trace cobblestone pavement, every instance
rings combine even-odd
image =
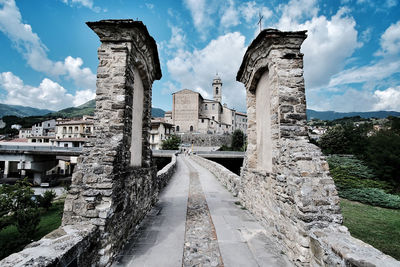
[[[161,195],[159,201],[143,221],[138,229],[116,261],[113,266],[125,266],[156,267],[205,266],[247,267],[258,266],[292,266],[286,257],[272,240],[268,236],[265,229],[258,223],[248,211],[241,208],[237,201],[216,179],[210,172],[193,161],[189,157],[179,156],[177,160],[177,169],[169,184]]]
[[[219,248],[215,229],[209,210],[206,199],[199,180],[198,174],[188,161],[186,163],[190,170],[190,184],[188,200],[186,223],[186,229],[183,259],[183,266],[199,266],[203,265],[210,266],[223,266],[223,264]]]

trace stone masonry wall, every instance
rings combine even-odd
[[[237,196],[241,185],[240,182],[240,177],[223,166],[217,163],[199,156],[193,155],[192,154],[191,158],[202,166],[206,168],[212,173],[213,173],[220,182],[235,196]]]
[[[165,166],[161,170],[157,172],[157,182],[159,189],[159,191],[168,184],[168,183],[175,171],[177,162],[175,153],[171,158],[171,162],[169,163]]]
[[[192,144],[193,141],[194,146],[205,146],[203,147],[220,146],[225,145],[230,146],[231,144],[232,136],[230,135],[226,135],[206,134],[196,134],[186,133],[182,135],[180,135],[182,142],[183,143]]]
[[[393,259],[387,256],[383,257],[378,251],[362,242],[351,237],[346,228],[342,226],[342,219],[337,192],[332,178],[329,173],[329,167],[319,148],[307,141],[305,89],[303,75],[303,56],[300,52],[300,47],[306,36],[306,32],[281,32],[277,30],[268,29],[262,31],[248,48],[237,76],[237,80],[245,84],[247,99],[248,129],[247,128],[248,144],[241,175],[241,184],[239,195],[243,205],[247,208],[269,227],[271,232],[286,249],[286,254],[299,266],[388,266],[393,263]],[[269,123],[266,128],[269,132],[260,138],[256,125],[261,124]],[[270,117],[257,116],[257,107],[266,107]],[[367,250],[375,261],[361,261]],[[262,87],[258,86],[260,78],[267,75],[268,80]],[[260,150],[259,145],[268,144],[271,150]],[[272,155],[262,155],[262,160],[270,160],[270,162],[259,162],[260,152]],[[344,241],[332,240],[336,236],[345,237]],[[256,90],[266,90],[261,94],[257,94]],[[264,95],[265,99],[255,97]],[[338,248],[339,243],[345,248]],[[270,171],[264,168],[271,166]]]

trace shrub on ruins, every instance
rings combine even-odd
[[[178,150],[181,143],[181,140],[179,136],[175,135],[171,135],[170,137],[162,142],[161,147],[164,150]]]
[[[243,150],[245,143],[245,136],[243,132],[239,129],[238,129],[234,131],[232,135],[231,148],[234,151],[243,151]]]

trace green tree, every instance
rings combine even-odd
[[[231,148],[234,151],[242,151],[245,143],[245,136],[243,132],[239,129],[238,129],[234,131],[232,135]]]
[[[339,124],[328,129],[325,134],[322,135],[319,141],[319,145],[325,154],[344,154],[348,152],[349,141],[346,135],[345,134],[345,130],[343,126]]]
[[[33,236],[40,221],[40,216],[37,204],[34,199],[34,193],[26,177],[24,180],[19,180],[15,185],[9,186],[10,185],[1,186],[0,195],[0,210],[2,217],[0,221],[0,226],[4,227],[11,223],[11,218],[12,218],[18,230],[23,238],[29,238]],[[7,215],[11,212],[12,217]]]
[[[400,162],[400,136],[394,132],[389,130],[387,131],[382,130],[368,138],[368,142],[366,145],[366,150],[364,156],[366,162],[370,167],[374,169],[377,176],[382,180],[390,181],[396,185],[396,191],[400,193],[400,174],[399,170]]]
[[[179,136],[175,135],[171,135],[170,137],[162,142],[161,147],[164,150],[178,150],[181,143],[181,140]]]
[[[38,197],[38,202],[39,206],[43,208],[47,211],[52,206],[52,202],[56,196],[56,194],[55,192],[51,190],[47,190],[43,195]]]

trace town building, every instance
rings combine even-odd
[[[31,135],[32,136],[54,136],[55,134],[56,120],[52,119],[51,120],[47,120],[42,122],[37,123],[32,126]]]
[[[223,84],[220,77],[217,74],[212,83],[213,91],[213,99],[204,99],[200,93],[188,89],[184,89],[173,94],[173,110],[165,112],[165,121],[174,125],[177,133],[197,133],[220,134],[229,134],[238,129],[239,129],[246,133],[247,125],[247,115],[244,113],[238,112],[234,109],[230,108],[225,104],[221,105],[222,97],[222,86]]]
[[[149,142],[152,150],[157,150],[161,149],[161,145],[162,141],[167,140],[170,135],[174,133],[174,128],[172,124],[166,122],[164,118],[155,118],[151,120],[151,125],[150,138]]]
[[[93,117],[84,115],[82,119],[75,119],[69,120],[61,119],[57,119],[56,128],[55,138],[51,141],[53,146],[64,147],[82,147],[84,143],[88,141],[88,139],[94,137],[94,121]]]
[[[19,131],[19,138],[22,139],[26,139],[31,136],[31,133],[32,129],[30,128],[21,128]]]

